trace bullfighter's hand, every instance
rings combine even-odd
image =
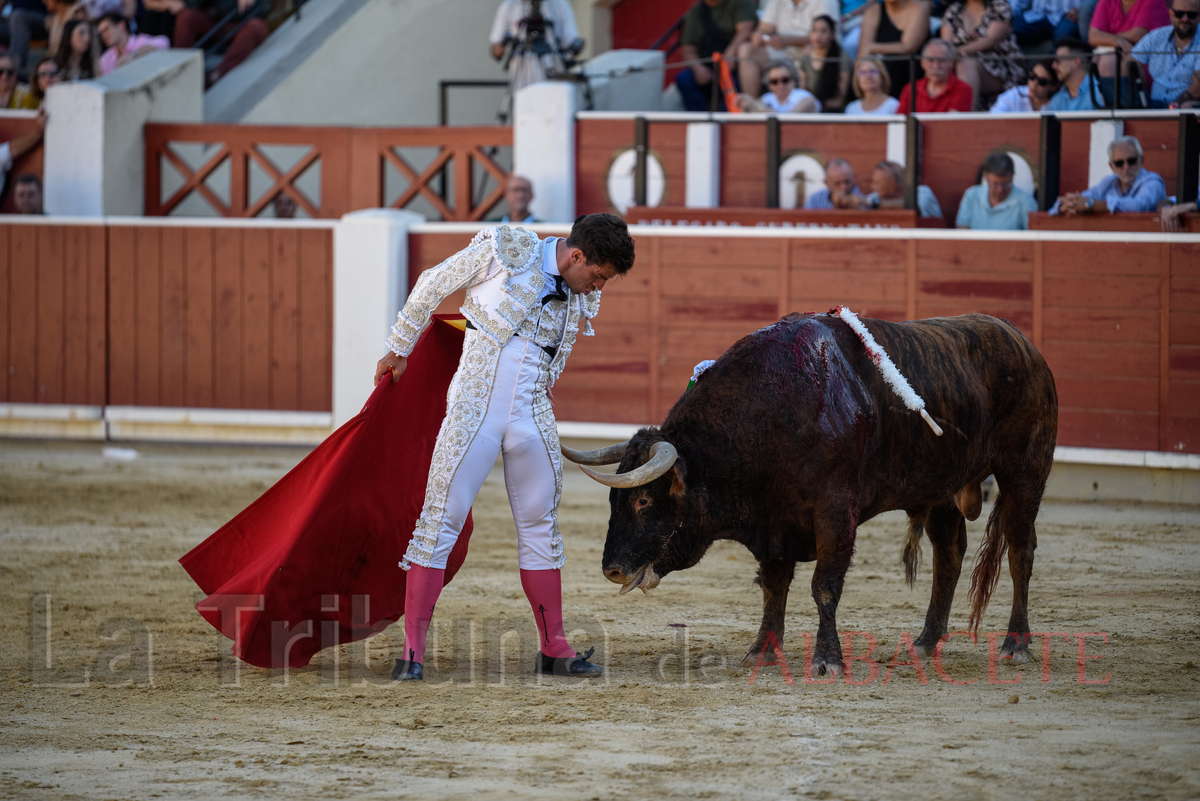
[[[386,373],[390,370],[393,383],[399,379],[406,369],[407,359],[406,357],[396,355],[394,352],[390,352],[378,361],[375,373],[374,385],[378,385]]]

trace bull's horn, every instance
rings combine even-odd
[[[644,464],[626,473],[608,474],[600,473],[581,465],[581,470],[599,483],[616,488],[631,488],[645,485],[662,476],[671,469],[678,457],[677,449],[668,442],[658,442],[652,447],[650,459]]]
[[[600,465],[617,464],[623,459],[629,443],[627,441],[622,443],[593,450],[581,451],[573,449],[560,445],[561,452],[565,458],[574,463],[588,465]]]

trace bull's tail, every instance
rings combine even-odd
[[[910,588],[914,587],[922,554],[921,545],[921,538],[924,533],[924,520],[910,517],[908,533],[902,547],[902,560],[905,566],[906,580]]]
[[[1000,566],[1001,561],[1007,549],[1007,542],[1001,530],[1001,522],[1006,496],[1000,492],[997,496],[986,526],[985,537],[978,550],[972,574],[969,596],[971,600],[971,611],[968,624],[969,631],[977,632],[990,599],[998,583]]]

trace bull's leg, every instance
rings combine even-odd
[[[954,595],[967,545],[965,519],[960,510],[952,503],[932,508],[925,523],[926,534],[933,548],[933,574],[932,593],[923,631],[914,643],[921,657],[931,656],[940,638],[948,634],[948,621]]]
[[[794,576],[795,560],[775,559],[760,562],[756,583],[763,589],[763,617],[757,638],[743,659],[743,664],[749,666],[755,664],[768,647],[768,635],[773,633],[781,648],[783,640],[787,597],[790,585]]]
[[[1030,630],[1028,619],[1028,590],[1033,566],[1036,543],[1035,521],[1040,503],[1040,492],[1032,493],[1020,488],[1014,491],[1000,482],[997,475],[1001,490],[996,502],[1002,505],[1000,520],[1001,529],[1007,545],[1010,574],[1013,584],[1013,605],[1006,637],[1000,650],[1002,656],[1011,655],[1017,664],[1029,661]]]
[[[819,614],[819,623],[813,655],[813,675],[818,676],[829,673],[838,677],[844,673],[842,651],[836,624],[836,612],[844,584],[845,575],[852,561],[857,521],[848,510],[835,517],[818,518],[815,522],[816,564],[812,580],[812,592]]]

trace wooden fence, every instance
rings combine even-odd
[[[332,227],[283,223],[273,227],[236,225],[168,226],[133,220],[128,224],[0,224],[0,354],[6,366],[0,379],[0,399],[6,402],[322,411],[331,410],[332,340]]]
[[[496,150],[512,148],[512,129],[507,127],[447,127],[371,128],[148,123],[145,127],[146,146],[145,213],[150,216],[169,215],[193,195],[199,195],[208,213],[224,217],[259,217],[280,193],[288,196],[310,218],[337,218],[350,211],[377,207],[405,208],[421,197],[442,220],[481,221],[501,199],[507,172],[496,160]],[[269,156],[270,148],[307,148],[286,170]],[[400,151],[406,148],[435,149],[431,162],[419,170]],[[210,149],[199,165],[189,164],[177,146],[199,144]],[[312,197],[296,184],[310,169],[318,172],[319,197]],[[387,175],[390,165],[407,184],[393,200],[387,197]],[[183,181],[177,188],[164,198],[164,164]],[[263,191],[252,192],[251,171],[255,166],[270,183]],[[228,171],[228,189],[215,190],[211,182]],[[490,190],[478,192],[480,182]]]
[[[685,387],[696,362],[721,355],[735,340],[791,311],[824,311],[840,303],[863,315],[892,321],[981,311],[1011,320],[1041,349],[1055,373],[1061,404],[1059,445],[1195,453],[1200,451],[1200,240],[1131,235],[1125,238],[1055,233],[970,238],[965,232],[840,232],[714,231],[694,232],[643,227],[635,230],[638,258],[633,271],[608,285],[594,338],[580,338],[571,362],[555,390],[558,419],[634,423],[660,422]],[[419,233],[410,236],[410,280],[464,244],[465,234]],[[443,307],[449,311],[462,301],[457,296]]]

